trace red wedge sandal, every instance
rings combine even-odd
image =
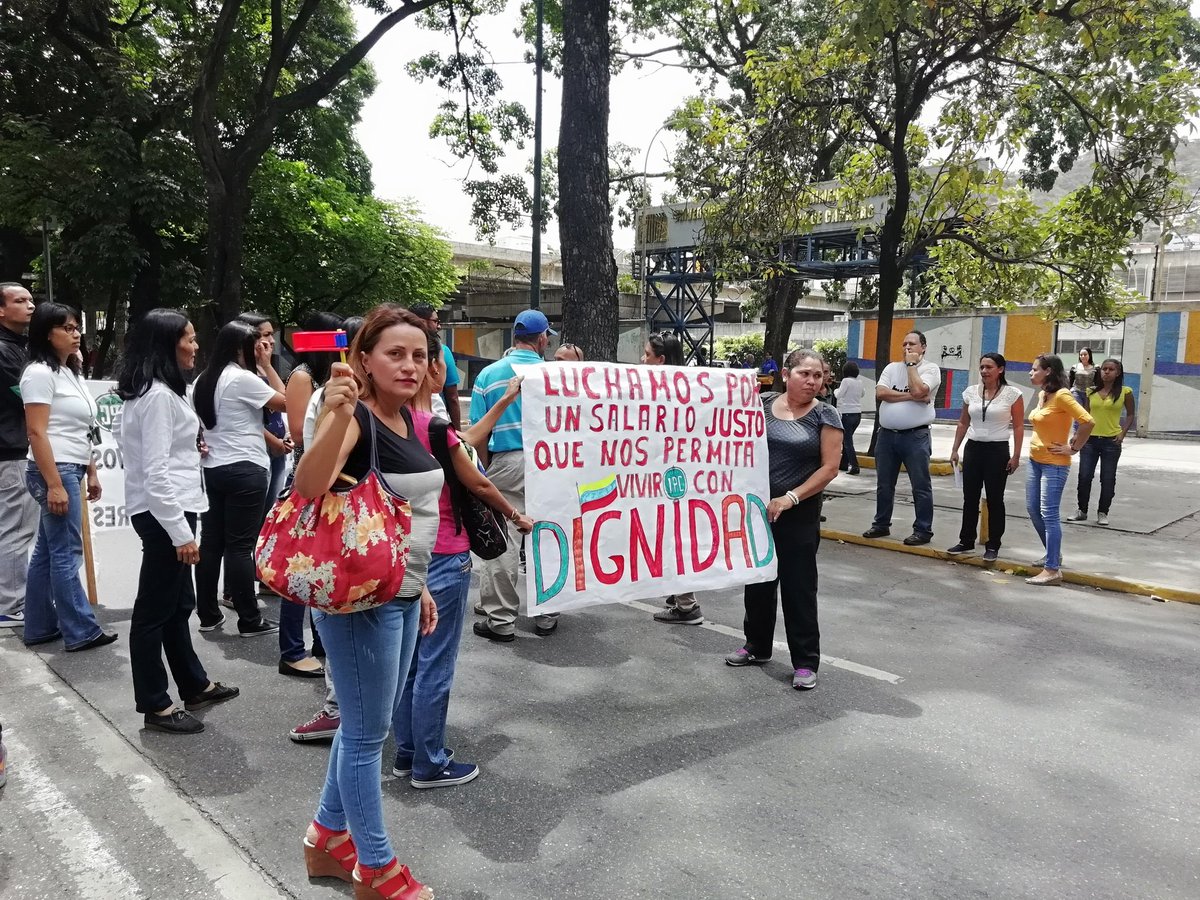
[[[353,840],[346,831],[333,831],[322,826],[314,821],[312,824],[318,835],[316,842],[310,842],[306,834],[303,842],[306,867],[309,878],[324,877],[337,878],[347,882],[354,882],[353,872],[357,863],[357,853]],[[347,834],[347,839],[343,842],[330,847],[330,839]]]
[[[413,877],[407,865],[397,867],[394,859],[382,868],[365,867],[360,863],[355,866],[353,878],[354,882],[355,900],[433,900],[433,893]],[[390,872],[393,876],[377,885],[373,885],[374,881]]]

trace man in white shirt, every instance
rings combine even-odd
[[[876,387],[876,398],[879,403],[879,429],[876,447],[877,491],[877,511],[871,527],[863,537],[874,538],[890,535],[896,483],[901,465],[906,468],[912,490],[915,509],[913,533],[902,542],[910,546],[930,543],[933,535],[933,496],[929,464],[931,453],[930,425],[935,417],[933,399],[941,380],[940,367],[924,359],[927,343],[923,332],[911,331],[905,335],[903,342],[904,360],[886,365]]]

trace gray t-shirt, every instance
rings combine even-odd
[[[796,420],[777,419],[772,412],[772,403],[781,395],[774,393],[763,396],[769,461],[770,492],[772,497],[777,497],[801,485],[819,469],[821,464],[821,430],[825,425],[841,431],[843,427],[838,410],[820,401],[803,418]],[[815,495],[808,500],[816,500],[820,495]]]

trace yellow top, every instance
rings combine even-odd
[[[1047,400],[1043,400],[1029,416],[1034,432],[1030,445],[1030,458],[1042,464],[1070,466],[1071,456],[1052,453],[1049,448],[1052,443],[1066,444],[1069,439],[1072,420],[1082,423],[1089,423],[1094,421],[1091,415],[1074,399],[1069,390],[1064,387]]]
[[[1119,397],[1115,398],[1102,397],[1096,389],[1089,392],[1089,400],[1090,410],[1096,423],[1092,433],[1093,437],[1114,437],[1121,433],[1120,423],[1125,406],[1125,398],[1132,395],[1131,387],[1123,386]]]

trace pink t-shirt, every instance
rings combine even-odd
[[[470,549],[469,537],[465,529],[456,533],[456,529],[447,475],[447,483],[443,486],[439,498],[439,526],[433,550],[434,554],[449,555],[465,552]],[[432,414],[413,410],[412,415],[417,436],[424,448],[432,454],[429,429],[429,424],[433,418]],[[447,427],[447,443],[451,450],[458,446],[461,442],[453,427]]]

